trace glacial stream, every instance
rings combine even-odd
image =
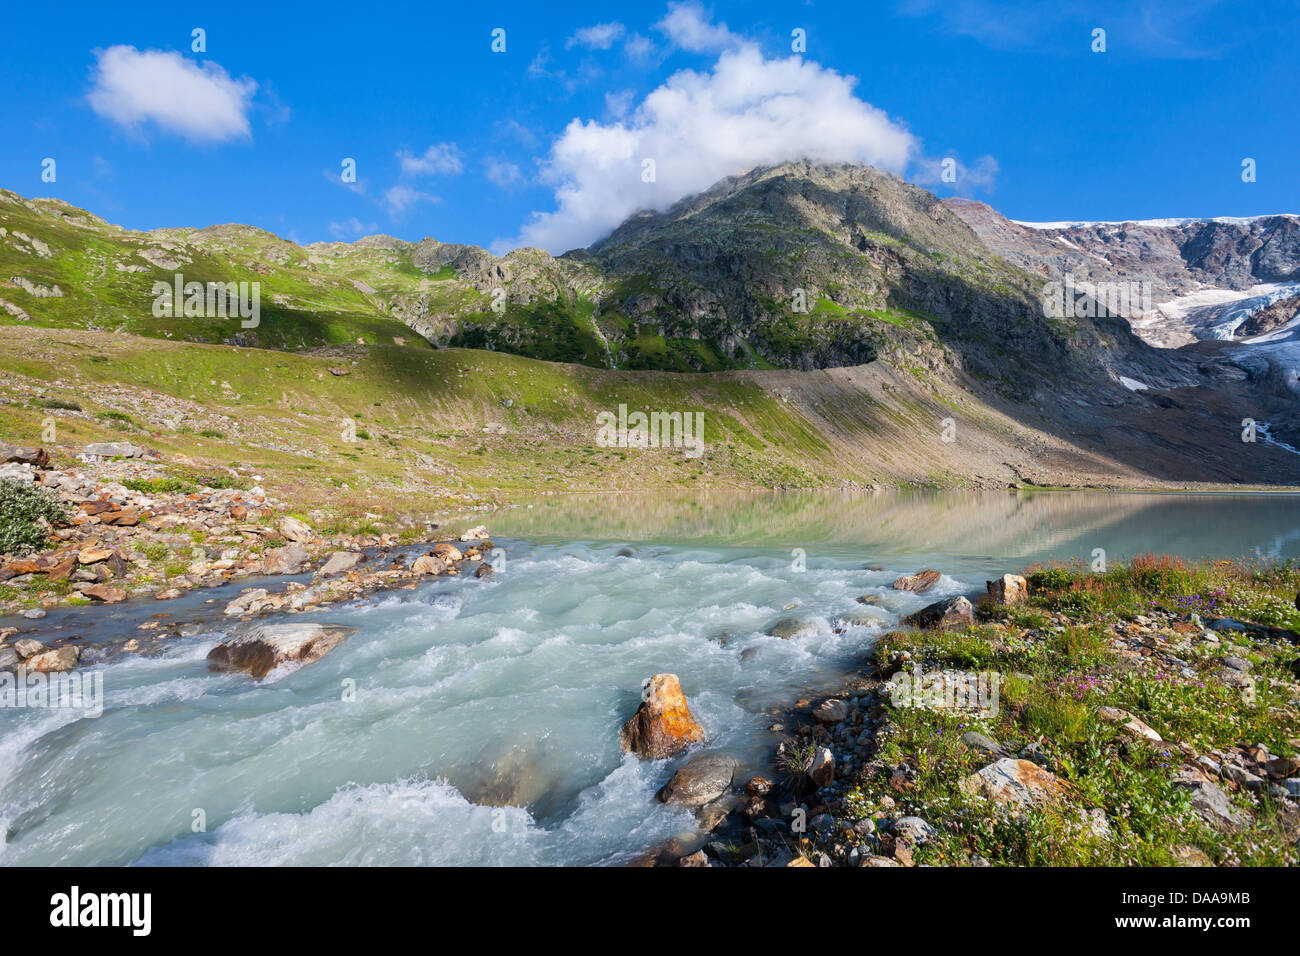
[[[659,671],[676,672],[712,747],[737,755],[751,771],[765,771],[775,742],[769,710],[832,686],[899,616],[950,594],[980,591],[986,578],[1053,558],[1090,560],[1098,548],[1112,561],[1147,551],[1203,556],[1300,557],[1300,496],[953,493],[880,494],[546,498],[485,519],[505,557],[490,580],[449,578],[311,614],[309,619],[359,628],[321,661],[259,680],[208,671],[204,655],[239,624],[213,620],[193,636],[174,639],[157,656],[129,655],[93,667],[103,671],[103,715],[72,709],[0,709],[0,864],[215,865],[266,864],[613,864],[693,826],[690,813],[658,803],[653,796],[680,761],[646,761],[620,753],[618,728],[636,709],[642,679]],[[890,590],[892,580],[927,566],[945,572],[939,586],[922,597]],[[771,624],[788,616],[812,621],[816,633],[787,640],[764,636]],[[93,607],[41,623],[97,634]],[[195,610],[209,594],[183,599]],[[856,602],[869,593],[880,606]]]

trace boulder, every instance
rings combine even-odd
[[[691,713],[687,702],[676,675],[662,672],[649,678],[642,684],[642,702],[633,716],[621,728],[621,749],[649,759],[659,759],[672,756],[691,744],[704,740],[704,732]]]
[[[283,547],[269,549],[262,554],[262,573],[269,575],[294,574],[300,573],[303,565],[307,560],[307,552],[303,545],[296,542]]]
[[[411,565],[410,569],[414,574],[431,575],[437,575],[444,574],[447,569],[445,564],[435,556],[426,554],[417,557]]]
[[[1128,734],[1134,737],[1148,740],[1152,742],[1163,742],[1160,734],[1127,711],[1115,707],[1105,706],[1098,709],[1098,715],[1102,720],[1113,723],[1120,723]]]
[[[782,639],[787,639],[809,635],[816,633],[817,627],[814,622],[792,618],[786,618],[779,621],[770,628],[767,633],[770,636]]]
[[[906,590],[915,593],[922,593],[934,587],[941,578],[941,572],[931,569],[926,569],[911,575],[904,576],[893,582],[892,588],[896,590]]]
[[[460,537],[460,542],[480,541],[488,539],[488,533],[485,526],[480,525],[472,528],[463,533]]]
[[[492,565],[485,562],[479,565],[475,571],[475,577],[480,579],[490,577],[495,573]]]
[[[432,554],[449,564],[455,563],[463,560],[464,556],[460,550],[450,543],[439,543],[434,546],[432,550]]]
[[[15,648],[9,645],[0,645],[0,671],[5,671],[10,670],[19,665],[23,659],[17,652]]]
[[[245,634],[217,645],[207,656],[211,669],[225,671],[245,671],[255,678],[262,678],[275,667],[285,663],[309,663],[318,660],[335,647],[356,628],[343,626],[301,622],[282,624],[265,624],[254,627]]]
[[[28,638],[18,639],[12,644],[19,656],[25,659],[30,658],[42,653],[47,650],[46,646],[39,641]]]
[[[1013,574],[1003,574],[999,579],[986,581],[986,588],[991,601],[996,604],[1008,606],[1018,604],[1026,600],[1029,595],[1027,580],[1022,576]]]
[[[338,551],[333,553],[317,573],[319,577],[329,577],[344,574],[352,570],[358,563],[363,555],[357,552]]]
[[[830,725],[841,723],[848,718],[848,705],[843,700],[832,698],[824,701],[815,708],[812,713],[813,719],[819,723]]]
[[[962,626],[973,624],[975,620],[974,608],[970,601],[963,596],[953,596],[929,605],[914,613],[903,618],[902,623],[922,628],[932,628]]]
[[[49,461],[48,453],[44,449],[9,445],[0,442],[0,463],[13,463],[24,464],[43,469],[48,467]]]
[[[28,658],[24,665],[29,669],[41,672],[56,672],[72,670],[76,667],[81,653],[76,646],[65,646],[53,650],[49,650]]]
[[[696,807],[701,807],[717,799],[728,792],[739,763],[734,757],[719,751],[708,751],[693,756],[675,772],[672,777],[656,795],[661,802]]]
[[[259,604],[268,598],[269,592],[265,589],[248,589],[228,603],[224,610],[224,614],[228,616],[240,616],[254,611]]]
[[[127,597],[126,589],[114,588],[104,584],[94,584],[80,589],[80,594],[106,604],[113,604],[123,602]]]
[[[808,773],[811,780],[818,787],[828,787],[835,779],[835,761],[832,751],[825,746],[816,748]]]
[[[287,516],[278,523],[277,529],[282,536],[290,541],[302,543],[310,541],[314,535],[310,526],[301,520]]]
[[[86,445],[83,451],[84,455],[105,458],[119,457],[126,458],[142,458],[147,454],[146,450],[129,442],[100,442]]]
[[[959,787],[969,795],[982,795],[994,803],[1016,810],[1023,810],[1048,804],[1071,793],[1069,784],[1031,761],[1005,756],[961,781]]]

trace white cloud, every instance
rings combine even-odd
[[[677,200],[748,169],[803,157],[824,162],[862,162],[901,173],[920,148],[915,136],[878,109],[854,95],[856,80],[797,57],[767,59],[753,44],[723,52],[710,72],[680,71],[647,96],[629,117],[606,124],[574,119],[553,146],[541,172],[542,180],[554,187],[556,206],[553,212],[535,213],[512,245],[536,245],[556,253],[592,244],[640,208],[665,209]],[[701,37],[718,37],[719,28],[686,20],[691,9],[678,6],[669,13],[679,37],[704,42]],[[655,160],[656,182],[642,182],[643,159]],[[493,248],[510,248],[512,243],[497,243]]]
[[[620,22],[610,22],[595,25],[577,30],[574,35],[566,40],[566,49],[570,49],[576,45],[595,50],[607,50],[626,33],[626,27]]]
[[[125,128],[138,131],[146,122],[194,141],[220,141],[250,137],[248,111],[258,83],[246,77],[235,80],[215,62],[194,63],[177,53],[154,50],[140,51],[131,46],[119,45],[100,51],[92,74],[93,88],[86,98],[96,113]]]
[[[637,33],[632,33],[624,45],[624,51],[629,60],[638,64],[647,63],[656,51],[655,43],[648,38]]]
[[[723,51],[743,44],[743,39],[730,31],[725,24],[713,24],[701,6],[693,2],[676,2],[669,5],[669,13],[655,27],[665,33],[673,43],[685,50],[699,53]]]
[[[503,189],[509,189],[522,184],[525,178],[519,167],[515,164],[503,160],[489,159],[485,164],[484,174],[487,179]]]
[[[379,230],[376,223],[363,223],[354,216],[342,222],[329,222],[329,233],[340,241],[353,238],[374,234]]]
[[[400,218],[412,207],[423,202],[438,203],[442,201],[440,197],[417,189],[407,184],[397,183],[383,193],[385,203],[391,216],[395,218]]]
[[[403,175],[413,176],[443,174],[459,174],[464,167],[456,144],[442,143],[432,145],[420,156],[415,156],[406,151],[401,151],[396,154],[400,162]]]

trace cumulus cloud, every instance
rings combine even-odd
[[[403,175],[413,176],[443,174],[459,174],[463,168],[460,152],[455,144],[442,143],[431,145],[421,156],[416,156],[407,151],[401,151],[397,154]]]
[[[730,31],[725,24],[713,24],[710,18],[697,2],[676,2],[669,5],[669,13],[655,27],[666,34],[673,43],[685,50],[700,53],[717,52],[743,45],[743,39]]]
[[[160,129],[197,142],[215,142],[251,137],[248,113],[258,83],[246,77],[234,79],[216,62],[195,63],[177,53],[154,50],[139,51],[132,46],[116,45],[99,52],[92,74],[92,88],[86,99],[97,114],[121,126],[137,132],[150,123]]]
[[[495,243],[497,250],[532,244],[556,253],[592,244],[640,208],[664,209],[679,199],[748,169],[803,157],[824,162],[857,161],[901,173],[920,148],[914,136],[880,110],[854,95],[856,80],[801,58],[767,59],[753,43],[725,50],[710,71],[681,70],[648,95],[628,117],[607,123],[574,119],[554,144],[541,169],[541,180],[555,189],[556,210],[534,214],[515,241]],[[733,34],[698,19],[698,7],[674,6],[665,22],[672,22],[670,34],[678,44],[718,44]],[[654,182],[643,182],[643,161],[654,160]]]
[[[566,50],[578,46],[595,50],[609,50],[625,33],[627,28],[620,22],[610,22],[595,25],[577,30],[574,35],[566,39]]]

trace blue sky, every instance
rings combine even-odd
[[[937,192],[983,199],[1014,219],[1116,219],[1300,212],[1299,5],[1292,2],[1023,3],[976,0],[902,0],[898,2],[643,4],[620,9],[604,4],[343,5],[324,3],[280,13],[267,4],[225,3],[195,13],[150,3],[68,10],[25,4],[11,7],[0,46],[5,79],[0,184],[26,196],[58,196],[132,229],[244,221],[300,242],[382,233],[479,244],[500,251],[525,242],[559,250],[590,243],[632,209],[664,205],[731,172],[798,155],[874,162]],[[343,158],[356,160],[357,183],[341,182]],[[955,160],[956,184],[939,179],[944,159]],[[1242,182],[1242,160],[1256,160],[1256,182]],[[42,182],[42,160],[55,159],[56,182]],[[195,27],[205,30],[206,51],[191,51]],[[496,28],[505,29],[505,53],[490,49]],[[1092,51],[1096,28],[1105,29],[1105,53]],[[806,50],[793,52],[793,30],[804,30]]]

